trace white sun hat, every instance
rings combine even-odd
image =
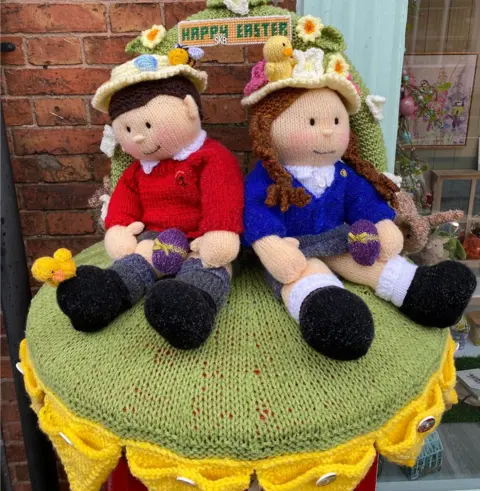
[[[348,70],[349,66],[341,54],[331,55],[325,69],[324,64],[324,51],[318,48],[311,48],[306,51],[294,50],[294,56],[296,63],[290,77],[270,83],[265,77],[263,85],[261,80],[264,62],[259,63],[252,73],[252,80],[245,90],[246,97],[241,101],[244,106],[251,106],[257,103],[273,92],[289,87],[311,89],[329,88],[335,91],[343,98],[347,111],[351,114],[358,112],[361,106],[361,100],[358,87],[354,82]]]
[[[171,65],[167,56],[151,55],[142,55],[117,67],[112,70],[110,80],[101,85],[97,90],[92,100],[93,107],[102,112],[107,113],[110,101],[113,94],[124,88],[141,82],[159,80],[171,78],[175,76],[183,76],[191,81],[200,93],[204,92],[207,86],[207,82],[208,76],[206,72],[197,70],[186,64]]]

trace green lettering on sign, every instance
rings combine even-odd
[[[288,36],[288,25],[286,22],[282,22],[280,23],[279,24],[279,34],[284,36]]]
[[[228,25],[224,25],[220,27],[220,34],[225,35],[227,38],[228,40],[229,34],[229,30]]]
[[[237,24],[237,37],[240,38],[238,39],[243,38],[242,27],[244,27],[240,24]]]
[[[254,37],[259,38],[261,36],[260,25],[261,24],[254,24]]]
[[[209,31],[209,30],[208,26],[202,26],[200,29],[200,37],[202,40],[208,35]]]
[[[269,25],[271,25],[267,23],[263,23],[262,25],[264,32],[263,36],[268,37],[269,33]]]
[[[199,27],[193,27],[191,31],[191,40],[199,40]]]
[[[182,41],[186,41],[190,40],[190,29],[188,28],[183,28],[182,31]]]
[[[210,39],[214,39],[217,34],[218,34],[218,30],[219,30],[217,25],[212,25],[210,28]]]
[[[244,25],[244,34],[246,38],[251,38],[253,35],[253,28],[252,24],[249,23]]]
[[[272,23],[271,26],[271,30],[272,36],[274,36],[278,34],[277,27],[278,29],[278,27],[277,23]]]

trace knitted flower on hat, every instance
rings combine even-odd
[[[141,37],[143,45],[151,49],[155,48],[166,36],[166,28],[162,25],[153,25],[150,29],[142,31]]]
[[[252,71],[252,77],[250,82],[246,86],[244,90],[244,95],[248,96],[268,84],[268,80],[265,74],[265,69],[266,61],[262,60],[255,65]]]
[[[293,77],[298,79],[303,78],[308,79],[312,81],[321,77],[324,73],[323,63],[324,55],[323,50],[316,48],[311,48],[305,52],[297,50],[294,53],[295,58],[297,63],[293,71]]]
[[[307,43],[312,43],[321,36],[321,32],[324,26],[319,18],[317,18],[311,15],[307,15],[299,19],[296,29],[297,34]]]
[[[350,66],[349,65],[341,54],[333,54],[329,59],[327,69],[327,73],[335,73],[340,76],[349,77],[349,70]]]

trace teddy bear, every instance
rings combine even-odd
[[[402,232],[395,223],[398,188],[369,162],[361,158],[357,138],[349,123],[349,115],[357,113],[361,104],[361,94],[350,73],[349,66],[342,53],[325,54],[321,48],[310,48],[305,51],[294,51],[296,62],[292,75],[282,80],[260,84],[252,91],[250,85],[243,102],[251,111],[250,132],[255,152],[261,159],[246,179],[243,243],[252,247],[266,269],[275,292],[279,294],[291,316],[297,321],[306,342],[318,352],[337,360],[356,360],[368,352],[374,337],[374,319],[365,302],[352,292],[344,288],[341,278],[371,288],[377,296],[393,304],[410,319],[425,326],[443,328],[455,324],[470,300],[476,285],[475,277],[467,267],[451,260],[430,267],[418,267],[400,255],[404,244]],[[303,249],[304,236],[319,237],[340,228],[346,224],[357,230],[352,236],[354,241],[367,244],[379,242],[378,252],[369,265],[361,264],[348,252],[318,258],[307,257]]]
[[[105,249],[114,262],[107,270],[91,266],[80,266],[75,277],[62,283],[57,290],[57,301],[62,311],[69,317],[74,328],[80,331],[92,332],[102,329],[145,296],[145,315],[150,325],[174,347],[181,349],[194,349],[201,345],[211,333],[216,315],[228,299],[232,270],[231,264],[239,253],[243,221],[244,194],[242,173],[234,155],[218,142],[209,138],[202,126],[202,107],[200,95],[206,88],[207,74],[186,63],[170,63],[168,56],[142,55],[113,69],[111,78],[98,89],[92,101],[94,107],[110,115],[115,138],[122,150],[136,159],[123,173],[110,198],[105,223]],[[165,254],[175,253],[183,257],[176,275],[161,276],[154,266],[155,248]],[[166,233],[173,239],[165,246],[158,238]]]

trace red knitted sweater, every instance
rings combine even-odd
[[[167,160],[161,161],[150,174],[146,174],[138,160],[132,163],[123,174],[118,183],[111,198],[105,223],[107,229],[115,225],[127,226],[136,221],[144,223],[147,230],[159,232],[169,228],[179,228],[190,238],[196,238],[210,231],[231,231],[239,234],[243,232],[243,208],[244,204],[243,179],[237,160],[223,145],[208,138],[202,147],[183,161]]]

